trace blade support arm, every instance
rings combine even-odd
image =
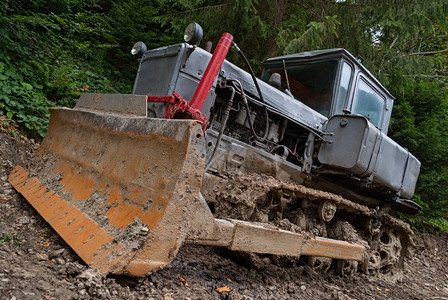
[[[301,255],[327,257],[345,260],[364,261],[367,255],[368,249],[361,245],[345,241],[317,237],[312,238],[302,234],[280,229],[272,225],[242,221],[215,219],[215,225],[217,228],[215,235],[206,239],[201,239],[190,237],[186,240],[186,243],[211,246],[218,246],[225,247],[231,250],[270,254],[295,256],[297,257]]]
[[[165,114],[164,119],[193,119],[202,122],[202,126],[204,133],[207,126],[208,121],[206,117],[201,113],[200,109],[195,108],[176,91],[174,91],[172,95],[166,96],[146,96],[147,102],[151,102],[168,103],[168,107]]]

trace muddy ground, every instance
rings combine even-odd
[[[17,194],[7,181],[7,176],[14,165],[24,163],[32,154],[34,141],[28,139],[0,120],[0,299],[16,300],[23,299],[185,299],[400,299],[448,299],[448,235],[416,234],[416,247],[411,262],[405,267],[403,281],[394,283],[361,274],[349,277],[342,277],[332,271],[324,274],[316,272],[308,267],[299,259],[296,267],[284,268],[273,265],[268,258],[264,259],[257,269],[251,269],[242,264],[233,253],[219,248],[192,246],[183,246],[178,255],[168,267],[144,278],[114,277],[100,277],[90,271],[80,259],[36,212],[21,195]]]

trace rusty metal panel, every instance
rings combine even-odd
[[[84,109],[91,110],[108,113],[143,117],[147,117],[147,103],[145,95],[112,94],[107,94],[83,93],[75,106],[76,109]]]
[[[186,242],[193,244],[227,247],[232,250],[250,252],[293,256],[297,257],[301,255],[328,257],[338,259],[347,260],[364,261],[368,254],[367,249],[361,245],[349,242],[317,237],[312,238],[304,234],[297,233],[280,229],[272,225],[234,220],[227,220],[215,219],[215,226],[220,229],[214,232],[216,234],[204,239],[199,238],[193,239],[187,239]]]
[[[232,243],[230,249],[240,251],[247,251],[259,253],[265,253],[295,256],[299,256],[304,237],[305,236],[288,231],[282,230],[272,226],[233,220],[231,221],[235,223],[235,231]]]
[[[19,166],[14,169],[9,179],[11,183],[30,203],[68,244],[73,248],[84,261],[88,263],[90,268],[97,268],[100,272],[107,273],[114,269],[123,260],[128,260],[132,257],[133,251],[126,249],[120,243],[113,243],[114,238],[86,214],[83,213],[75,206],[64,200],[56,193],[50,190],[37,179],[29,177],[29,173]],[[102,249],[104,246],[107,250]]]
[[[361,245],[349,242],[317,237],[318,238],[311,238],[306,240],[301,250],[303,255],[317,256],[334,258],[339,259],[348,260],[363,261],[366,256],[366,248]]]
[[[197,231],[208,230],[206,225],[195,226],[198,220],[213,226],[213,216],[203,209],[199,196],[205,162],[205,144],[200,122],[188,120],[172,120],[140,118],[61,108],[51,110],[52,114],[49,130],[36,156],[24,168],[17,166],[9,177],[11,183],[36,209],[45,219],[89,266],[99,269],[101,273],[127,274],[133,276],[142,276],[170,263],[192,228]]]

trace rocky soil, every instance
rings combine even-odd
[[[448,299],[448,235],[417,234],[413,259],[405,268],[403,281],[392,283],[381,279],[360,274],[348,277],[339,276],[332,271],[322,274],[311,269],[299,259],[294,267],[284,268],[274,265],[268,257],[260,259],[256,269],[248,267],[239,260],[241,256],[219,248],[192,246],[184,246],[171,264],[165,269],[143,278],[132,278],[121,276],[100,277],[86,266],[80,259],[36,212],[21,195],[17,194],[7,181],[7,176],[14,165],[24,163],[33,153],[33,148],[39,147],[36,143],[22,136],[4,120],[0,120],[0,299],[14,300],[25,299],[177,299],[373,299]]]

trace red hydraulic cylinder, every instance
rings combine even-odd
[[[233,40],[233,35],[224,32],[217,46],[200,82],[190,103],[190,106],[200,111],[207,97],[215,79],[232,44]]]

